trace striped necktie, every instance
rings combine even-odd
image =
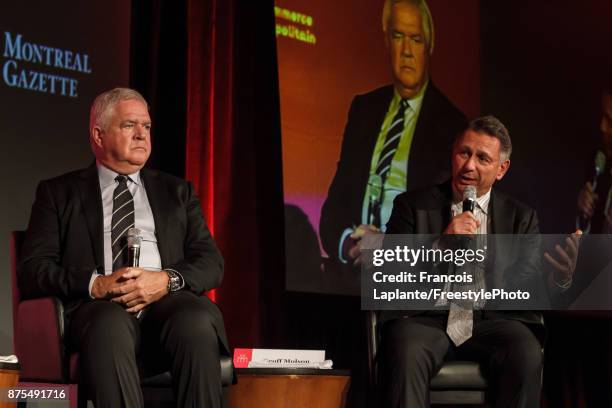
[[[450,304],[446,332],[454,344],[458,347],[470,338],[472,337],[473,329],[473,310],[471,307],[463,308],[465,307],[454,302]]]
[[[111,233],[113,264],[113,271],[119,269],[128,265],[127,235],[127,231],[135,225],[134,206],[133,197],[128,189],[127,184],[129,177],[122,175],[118,175],[115,179],[118,183],[113,194],[113,209],[111,225]]]
[[[406,109],[411,109],[407,99],[402,99],[398,110],[386,135],[385,142],[381,151],[376,169],[376,173],[381,177],[383,187],[391,168],[393,158],[396,152],[403,132],[405,127],[404,120]]]
[[[449,306],[449,312],[446,331],[448,335],[455,345],[459,346],[471,338],[473,333],[474,317],[473,309],[481,309],[485,306],[483,302],[463,301],[459,301],[462,303],[451,302]],[[484,268],[484,264],[474,261],[465,264],[460,270],[470,272],[473,279],[473,284],[452,284],[453,291],[463,291],[472,290],[477,292],[485,288]],[[473,213],[477,220],[481,223],[473,239],[469,241],[471,245],[471,250],[475,251],[487,247],[487,230],[488,218],[478,203]]]
[[[370,223],[381,228],[381,209],[384,200],[385,182],[391,170],[392,162],[398,147],[400,140],[405,128],[404,118],[405,118],[406,109],[410,110],[410,106],[407,99],[401,99],[399,108],[390,125],[385,137],[385,141],[378,160],[374,175],[371,175],[369,183],[370,193],[368,216],[371,220]],[[413,115],[408,119],[412,119]]]

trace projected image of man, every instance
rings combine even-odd
[[[455,136],[467,124],[464,115],[439,91],[430,78],[429,63],[434,47],[434,27],[432,17],[424,0],[388,0],[383,4],[382,27],[393,83],[356,97],[352,101],[344,133],[340,159],[321,214],[320,231],[322,244],[330,257],[344,263],[353,263],[359,256],[360,250],[357,244],[364,236],[381,232],[390,216],[393,200],[399,193],[443,181],[449,174],[450,147]]]

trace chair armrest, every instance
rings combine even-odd
[[[236,377],[232,358],[228,356],[221,355],[220,358],[221,378],[222,386],[226,387],[237,383],[237,377]]]
[[[60,300],[54,297],[41,298],[23,301],[18,306],[14,337],[15,351],[20,361],[22,369],[20,375],[21,380],[36,381],[62,382],[64,369],[63,358],[64,351],[63,338],[63,306]]]

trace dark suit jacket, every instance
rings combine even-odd
[[[540,262],[541,254],[538,248],[538,220],[535,210],[493,188],[489,202],[488,215],[491,219],[489,234],[533,234],[533,246],[522,240],[499,242],[489,242],[487,253],[486,280],[488,287],[522,288],[528,286],[536,286],[542,297],[544,289]],[[402,193],[395,198],[392,214],[387,225],[386,234],[441,234],[450,221],[452,194],[450,182],[413,192]],[[489,315],[516,319],[531,325],[543,325],[541,313],[527,310],[515,311],[490,311],[484,311]],[[402,316],[420,313],[417,311],[383,311],[380,316],[381,322]]]
[[[104,273],[103,218],[101,195],[97,170],[95,164],[85,169],[72,172],[41,182],[38,186],[18,269],[20,290],[26,298],[49,296],[58,296],[64,303],[68,321],[71,311],[84,301],[90,300],[88,286],[92,272]],[[178,270],[185,280],[186,289],[199,294],[220,284],[223,274],[223,260],[205,223],[198,200],[190,183],[167,174],[143,168],[141,176],[153,214],[162,267]],[[222,319],[219,312],[215,324],[222,341],[227,348]]]
[[[337,170],[329,189],[327,198],[323,206],[320,223],[320,236],[324,248],[331,258],[337,258],[339,241],[342,233],[345,229],[362,223],[362,208],[365,191],[367,185],[373,151],[386,113],[393,96],[393,86],[389,85],[355,97],[351,105],[346,126],[344,132],[340,158],[337,165]],[[452,144],[456,135],[466,127],[467,123],[465,116],[430,81],[424,97],[414,134],[407,166],[407,187],[409,191],[440,183],[450,176],[450,161]]]

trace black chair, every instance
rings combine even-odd
[[[53,297],[26,300],[22,299],[17,280],[16,266],[24,236],[23,231],[13,231],[11,238],[11,274],[13,301],[13,313],[14,331],[13,336],[14,350],[20,361],[21,366],[20,381],[22,385],[52,386],[67,386],[70,394],[70,407],[85,406],[87,402],[79,392],[78,353],[72,353],[65,347],[64,336],[64,309],[60,299]],[[175,404],[172,389],[172,379],[169,371],[155,376],[140,379],[146,406],[156,406],[166,404]],[[224,396],[227,396],[228,390],[234,379],[234,369],[231,357],[221,355],[220,364]]]
[[[442,367],[435,377],[430,382],[430,403],[435,404],[468,404],[473,405],[484,404],[486,400],[487,380],[483,377],[479,363],[472,361],[447,361]],[[370,389],[377,390],[377,370],[376,359],[379,341],[379,335],[377,325],[377,313],[369,310],[366,314],[366,322],[368,342],[368,356]]]

